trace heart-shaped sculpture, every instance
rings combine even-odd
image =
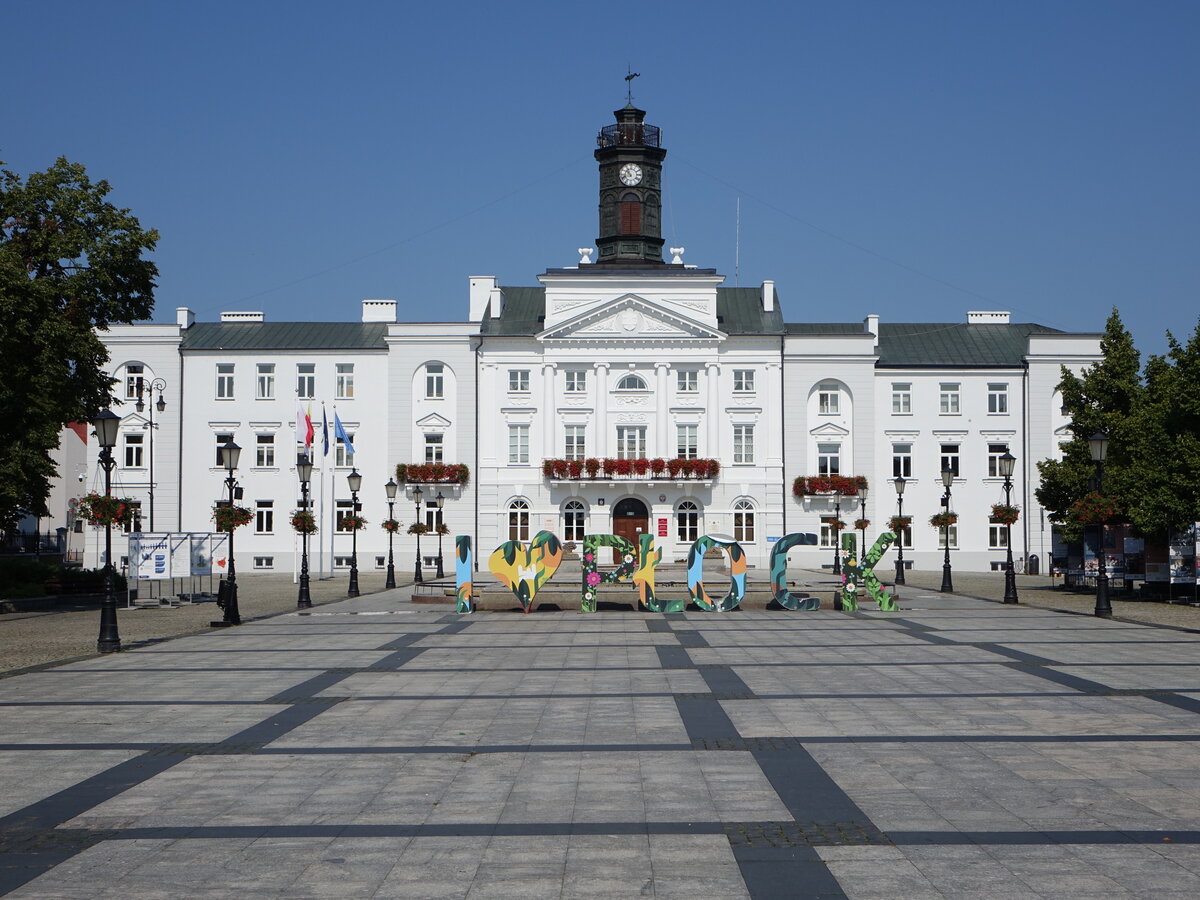
[[[527,614],[531,611],[533,601],[538,591],[556,572],[562,560],[563,550],[561,543],[555,535],[546,531],[539,531],[529,545],[516,541],[505,542],[498,547],[489,558],[489,568],[495,578],[511,590]]]

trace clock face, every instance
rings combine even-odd
[[[621,167],[619,175],[622,183],[628,186],[633,186],[639,184],[642,179],[642,170],[639,165],[632,163],[628,163]]]

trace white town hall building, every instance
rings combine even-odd
[[[1011,322],[1007,312],[968,312],[956,323],[890,323],[873,314],[853,323],[789,323],[773,281],[754,288],[726,287],[717,271],[683,264],[681,248],[664,260],[660,223],[663,150],[659,132],[630,104],[598,136],[600,236],[575,265],[546,270],[533,286],[502,286],[489,276],[469,277],[467,321],[398,323],[393,300],[365,300],[357,322],[270,322],[257,312],[226,312],[218,322],[198,322],[183,308],[176,323],[116,326],[104,334],[123,417],[113,492],[138,500],[143,532],[209,532],[214,502],[225,497],[217,447],[231,438],[243,448],[237,476],[255,520],[236,533],[237,568],[294,572],[300,547],[288,521],[298,504],[296,413],[298,400],[316,424],[313,494],[322,527],[309,546],[313,573],[348,568],[352,536],[336,527],[352,502],[346,475],[358,470],[366,529],[358,534],[359,569],[383,569],[387,551],[385,482],[397,478],[396,516],[406,527],[417,514],[412,491],[420,487],[422,520],[472,537],[480,566],[499,543],[548,530],[571,542],[588,533],[655,534],[665,561],[682,558],[695,537],[708,533],[736,537],[764,580],[771,545],[787,532],[818,533],[819,546],[794,548],[792,562],[815,567],[832,563],[833,496],[794,494],[797,476],[864,476],[869,486],[865,511],[850,497],[838,503],[841,520],[870,519],[870,540],[898,510],[894,477],[905,477],[904,513],[914,519],[905,541],[905,559],[923,570],[942,565],[941,533],[926,523],[941,507],[943,467],[955,471],[951,504],[960,519],[949,535],[954,567],[979,572],[1005,560],[1004,529],[989,522],[990,506],[1005,499],[995,461],[1007,450],[1017,457],[1012,501],[1022,509],[1013,533],[1014,555],[1048,561],[1051,529],[1035,499],[1036,461],[1054,455],[1066,424],[1056,390],[1062,364],[1076,371],[1099,359],[1099,336]],[[413,570],[414,538],[402,532],[396,539],[397,571]],[[76,533],[92,566],[103,540]],[[97,486],[96,446],[91,440],[85,488]],[[355,449],[334,438],[335,411]],[[322,411],[329,421],[330,452],[323,453]],[[435,554],[437,538],[426,536],[421,554]]]

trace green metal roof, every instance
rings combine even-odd
[[[960,366],[965,367],[1020,367],[1028,350],[1028,339],[1031,334],[1064,333],[1057,329],[1032,323],[995,324],[939,323],[892,323],[881,322],[879,326],[878,367]],[[866,329],[862,322],[849,323],[787,323],[787,334],[805,335],[844,334],[863,335]]]
[[[387,323],[307,322],[217,322],[213,323],[196,323],[184,331],[181,348],[183,352],[223,350],[228,351],[279,350],[386,350]]]

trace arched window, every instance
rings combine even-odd
[[[736,502],[734,506],[733,526],[734,539],[740,543],[752,543],[755,539],[755,518],[754,507],[750,501],[744,499]]]
[[[677,530],[677,539],[682,542],[693,543],[699,538],[699,507],[695,502],[688,500],[683,500],[676,506]]]
[[[509,541],[529,541],[529,524],[530,518],[528,502],[519,498],[512,501],[508,506],[509,532]]]
[[[632,192],[628,192],[622,196],[620,204],[620,233],[625,234],[640,234],[642,221],[642,203],[637,194]]]
[[[636,374],[630,373],[621,378],[617,385],[617,390],[624,391],[644,391],[648,389],[645,380],[640,376]]]
[[[563,521],[564,541],[582,541],[585,533],[586,508],[580,500],[568,500],[563,507]]]

